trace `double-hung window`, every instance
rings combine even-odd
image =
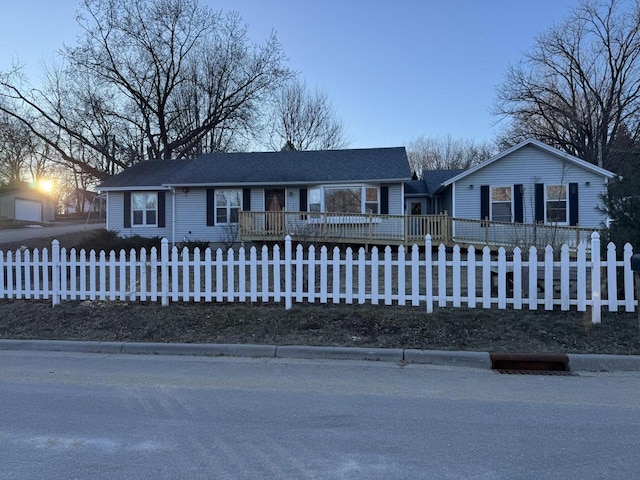
[[[568,190],[566,185],[545,185],[545,219],[547,223],[562,224],[568,223]]]
[[[215,220],[216,224],[227,224],[238,223],[239,212],[241,208],[242,195],[242,191],[238,189],[215,189]]]
[[[365,208],[364,213],[379,214],[379,189],[376,187],[365,187]]]
[[[140,226],[142,225],[151,226],[157,225],[158,211],[158,197],[157,192],[139,192],[131,194],[132,224]]]
[[[511,222],[513,218],[512,215],[512,186],[501,187],[491,187],[491,220],[497,222]]]

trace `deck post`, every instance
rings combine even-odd
[[[489,242],[489,218],[487,217],[485,217],[485,246],[488,246]]]
[[[408,228],[409,224],[408,219],[409,221],[409,216],[405,214],[404,216],[403,214],[403,231],[404,235],[403,243],[405,247],[408,245]]]

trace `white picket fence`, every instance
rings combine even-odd
[[[190,302],[283,302],[288,310],[294,302],[346,303],[424,306],[429,314],[435,307],[506,308],[535,310],[539,308],[584,311],[590,306],[593,323],[600,322],[602,309],[634,311],[637,302],[634,296],[634,277],[630,267],[631,245],[624,246],[623,261],[617,261],[615,245],[608,244],[606,259],[600,260],[600,237],[594,232],[589,250],[581,243],[574,257],[570,256],[569,247],[564,244],[558,255],[550,246],[539,252],[534,246],[524,252],[518,247],[508,254],[504,248],[492,254],[488,247],[480,250],[470,247],[463,252],[457,245],[448,253],[443,244],[432,254],[431,238],[427,235],[422,253],[416,244],[408,250],[401,246],[394,251],[388,246],[382,252],[374,247],[371,252],[310,247],[306,251],[300,244],[294,249],[290,236],[286,238],[283,250],[279,246],[222,251],[169,248],[168,240],[163,240],[159,254],[156,249],[126,252],[67,251],[54,240],[51,250],[0,252],[0,299],[51,299],[54,306],[65,300],[107,300],[160,302],[164,305],[179,301]]]

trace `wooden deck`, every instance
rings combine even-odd
[[[567,244],[572,251],[582,242],[589,243],[591,234],[600,229],[591,229],[550,225],[495,222],[452,218],[447,215],[424,215],[420,216],[297,212],[253,212],[240,212],[239,225],[239,235],[242,242],[282,241],[289,234],[294,241],[313,243],[342,243],[372,245],[406,245],[423,243],[426,235],[431,235],[433,244],[469,246],[481,246],[513,248],[517,246],[522,248],[552,246]]]

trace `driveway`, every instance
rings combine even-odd
[[[0,243],[4,243],[17,242],[30,239],[57,236],[72,233],[100,229],[105,227],[105,223],[64,223],[62,224],[54,224],[42,226],[36,225],[22,228],[12,229],[6,229],[0,230]]]

